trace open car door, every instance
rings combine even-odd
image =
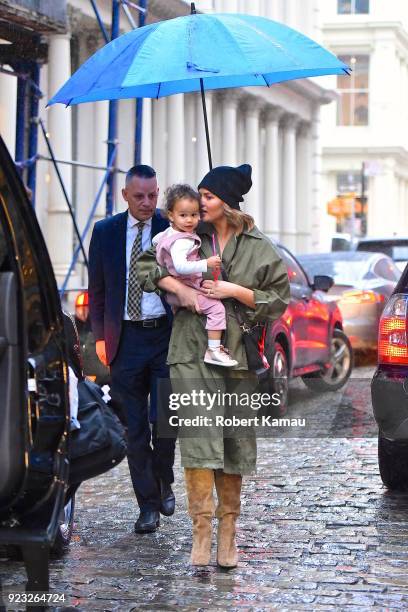
[[[21,547],[28,574],[27,591],[48,591],[48,553],[58,528],[59,518],[64,505],[64,491],[68,477],[67,449],[69,424],[68,383],[68,365],[60,300],[49,256],[36,217],[10,155],[0,137],[0,390],[2,400],[0,406],[0,545],[15,545]]]

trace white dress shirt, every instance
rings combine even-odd
[[[130,320],[127,310],[129,269],[131,254],[134,241],[138,233],[139,229],[136,225],[140,222],[130,214],[128,210],[127,230],[126,237],[126,286],[125,303],[123,319]],[[166,314],[165,309],[159,296],[155,293],[149,293],[143,292],[141,303],[141,319],[151,319],[160,317]],[[144,222],[144,226],[142,230],[142,246],[143,252],[151,247],[151,238],[152,218]]]

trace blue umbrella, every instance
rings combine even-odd
[[[266,85],[307,77],[349,73],[349,68],[334,55],[309,38],[282,24],[260,17],[242,14],[196,14],[192,2],[192,14],[148,25],[129,32],[110,42],[88,59],[49,101],[49,105],[60,103],[71,105],[87,102],[131,98],[158,98],[178,93],[201,91],[203,100],[204,117],[206,121],[204,90]],[[211,167],[208,127],[206,122],[207,142]]]

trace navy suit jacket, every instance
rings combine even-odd
[[[107,362],[111,363],[115,357],[118,349],[121,335],[126,292],[126,239],[128,214],[127,211],[99,221],[94,226],[89,249],[89,308],[92,330],[96,340],[105,340],[106,346]],[[152,218],[152,237],[164,230],[170,225],[157,208]],[[171,318],[171,310],[165,302],[163,302],[170,320]]]

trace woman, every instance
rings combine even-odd
[[[257,381],[254,374],[248,371],[245,349],[242,340],[242,332],[234,312],[234,304],[239,304],[241,315],[249,325],[277,319],[285,310],[289,301],[289,285],[285,266],[269,240],[255,227],[252,217],[240,210],[240,203],[252,185],[250,165],[243,165],[237,168],[225,166],[214,168],[206,175],[198,186],[202,200],[202,223],[196,228],[201,240],[200,257],[207,258],[214,255],[214,247],[222,259],[223,280],[213,280],[211,272],[204,275],[202,291],[211,297],[221,299],[226,307],[228,346],[238,363],[234,368],[222,368],[205,364],[203,358],[207,344],[205,320],[190,310],[200,311],[193,289],[187,288],[154,264],[152,253],[145,253],[140,260],[140,281],[145,290],[152,291],[158,287],[167,292],[173,293],[186,308],[179,309],[175,315],[168,356],[172,391],[190,393],[203,390],[209,394],[228,392],[241,388],[255,390]],[[221,401],[214,403],[209,411],[208,406],[197,406],[194,401],[178,412],[179,417],[209,414],[213,419],[200,429],[180,431],[180,452],[184,469],[189,511],[193,521],[193,539],[191,561],[193,565],[208,565],[211,553],[212,519],[215,509],[213,494],[214,484],[217,492],[218,503],[215,515],[219,518],[217,540],[217,562],[221,567],[230,568],[237,566],[238,558],[235,539],[236,521],[240,511],[240,499],[242,476],[253,472],[256,466],[256,442],[253,430],[246,432],[217,427],[215,417],[229,413]],[[233,415],[241,406],[231,406]]]

